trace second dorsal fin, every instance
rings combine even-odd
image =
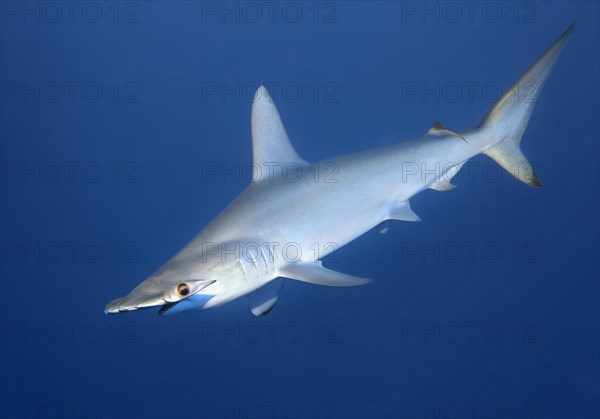
[[[439,136],[453,136],[461,139],[466,142],[467,142],[465,138],[460,134],[454,131],[450,130],[446,128],[438,121],[437,120],[427,132],[428,135]]]

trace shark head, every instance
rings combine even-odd
[[[149,307],[160,306],[159,315],[168,315],[185,311],[205,308],[209,301],[211,306],[217,301],[228,301],[233,288],[238,289],[243,288],[246,283],[246,276],[238,261],[224,260],[216,255],[208,257],[200,253],[198,254],[180,254],[176,256],[135,288],[128,295],[113,300],[106,305],[105,313],[109,314],[136,310]]]
[[[143,308],[158,306],[162,306],[158,313],[161,315],[185,311],[197,308],[201,308],[214,296],[208,288],[217,282],[215,279],[188,279],[178,282],[168,281],[171,283],[165,283],[160,281],[155,277],[150,277],[124,297],[115,299],[108,303],[105,309],[105,313],[117,313],[125,311],[131,311]]]

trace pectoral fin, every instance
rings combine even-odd
[[[369,283],[372,280],[365,278],[357,277],[334,271],[323,267],[321,261],[315,262],[298,262],[290,264],[280,269],[280,276],[296,280],[324,286],[357,286]]]
[[[280,292],[286,279],[278,278],[247,295],[252,313],[256,316],[265,316],[273,309],[278,300]]]

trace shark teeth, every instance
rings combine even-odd
[[[171,302],[166,304],[161,307],[158,313],[158,315],[162,315],[161,316],[180,302],[178,301],[176,302]]]

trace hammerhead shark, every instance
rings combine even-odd
[[[254,316],[266,315],[275,306],[284,282],[288,279],[329,286],[354,286],[367,284],[370,280],[324,268],[322,258],[379,225],[385,232],[388,220],[421,221],[408,203],[413,196],[426,189],[448,191],[455,186],[450,182],[467,160],[482,153],[488,156],[517,179],[531,187],[541,187],[541,183],[521,149],[520,143],[542,88],[574,27],[573,23],[499,99],[477,127],[458,132],[446,128],[437,121],[422,138],[311,163],[298,154],[291,143],[275,105],[266,88],[262,86],[255,93],[251,115],[253,158],[251,183],[239,196],[172,258],[125,296],[112,301],[106,306],[105,313],[116,313],[160,305],[160,315],[218,306],[246,295]]]

